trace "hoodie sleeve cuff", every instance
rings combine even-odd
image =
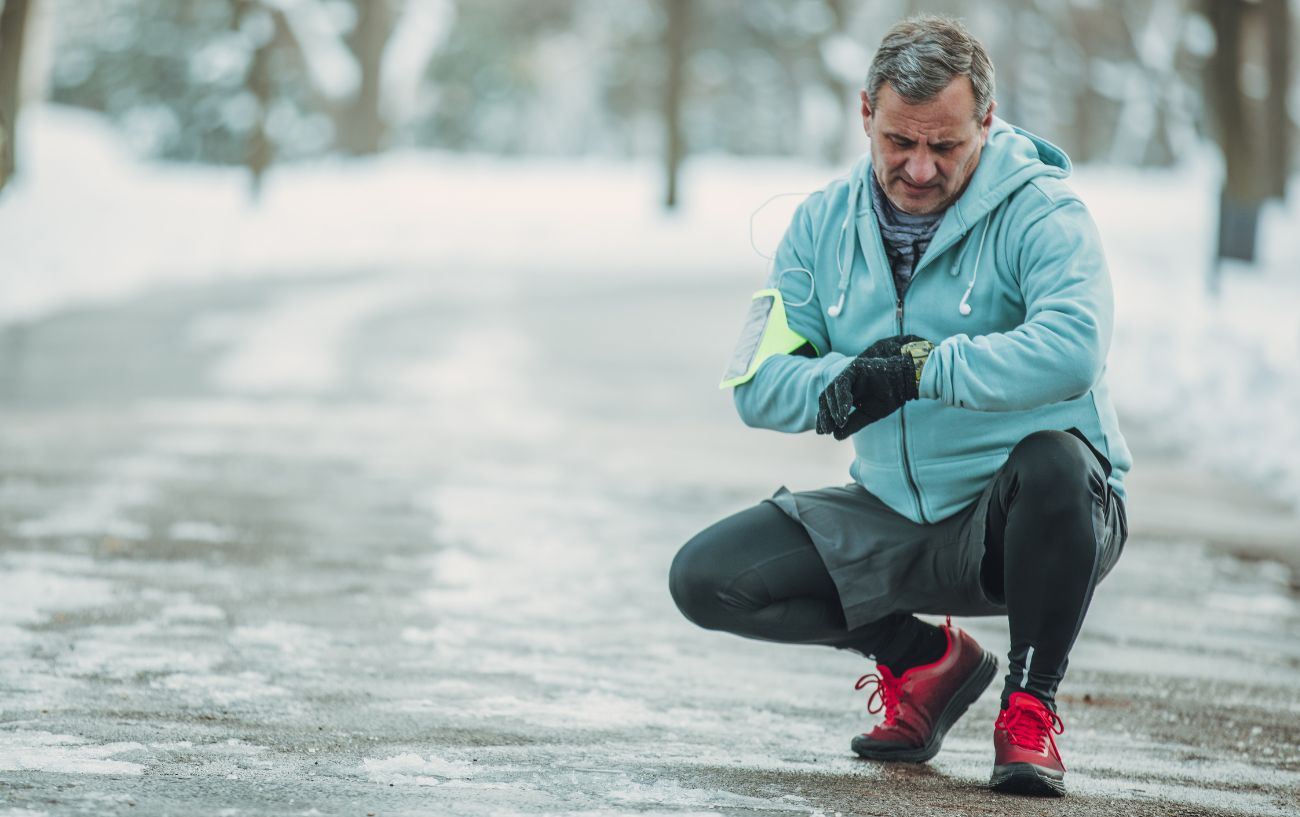
[[[920,380],[918,386],[918,398],[923,399],[929,399],[942,400],[939,388],[941,380],[939,371],[942,365],[937,346],[928,356],[920,374]]]

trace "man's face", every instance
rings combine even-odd
[[[876,109],[872,109],[866,90],[861,93],[863,124],[871,144],[872,163],[877,179],[890,202],[901,211],[918,215],[935,213],[944,210],[960,196],[976,167],[992,121],[992,104],[981,120],[975,118],[973,88],[968,77],[958,76],[934,98],[920,104],[909,104],[886,82],[878,91]]]

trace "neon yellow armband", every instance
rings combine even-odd
[[[778,288],[759,290],[752,297],[751,305],[730,363],[718,388],[734,387],[749,381],[766,359],[775,355],[788,354],[810,342],[789,328],[782,296]]]

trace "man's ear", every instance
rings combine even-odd
[[[987,143],[988,134],[991,127],[993,116],[993,112],[997,106],[997,101],[991,101],[987,112],[980,124],[981,130],[981,139],[982,143]]]
[[[868,93],[865,89],[860,91],[861,109],[861,113],[863,121],[863,127],[866,134],[870,139],[871,135],[872,111]]]

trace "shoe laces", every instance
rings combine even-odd
[[[1051,746],[1051,752],[1059,763],[1061,758],[1053,736],[1064,732],[1064,725],[1058,715],[1040,703],[1038,706],[1021,704],[1017,702],[1000,713],[996,726],[1006,730],[1010,742],[1015,746],[1037,752],[1044,752],[1047,745]]]
[[[874,714],[883,712],[885,725],[893,725],[898,711],[899,689],[901,682],[885,667],[881,666],[878,673],[872,673],[861,676],[854,686],[857,691],[871,686],[871,692],[868,702],[868,712]]]

